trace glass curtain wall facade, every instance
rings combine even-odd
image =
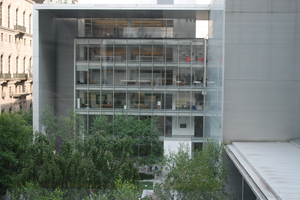
[[[123,24],[123,28],[107,26],[105,20],[89,20],[93,23],[89,25],[85,24],[85,33],[89,36],[97,36],[102,38],[76,38],[75,43],[75,65],[74,69],[75,91],[74,103],[76,112],[84,116],[88,131],[95,115],[103,114],[108,115],[109,119],[113,121],[113,115],[124,112],[128,115],[135,115],[142,119],[146,117],[156,117],[161,136],[168,137],[203,137],[203,123],[204,87],[203,83],[204,73],[204,39],[186,39],[172,38],[156,39],[146,37],[155,32],[168,33],[168,27],[162,27],[155,29],[155,22],[150,20],[146,23],[137,22],[130,20]],[[129,22],[134,26],[148,26],[140,39],[136,37],[140,33],[134,34],[138,29],[126,27]],[[121,37],[128,28],[135,37],[125,38]],[[161,24],[167,26],[169,20],[164,20]],[[107,36],[108,31],[114,34]]]

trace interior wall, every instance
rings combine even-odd
[[[255,0],[250,1],[232,0],[227,0],[226,3],[225,56],[225,64],[224,113],[224,140],[228,143],[235,141],[288,141],[294,138],[300,138],[300,92],[300,70],[299,66],[300,60],[299,54],[300,50],[300,2],[292,0],[281,1],[279,0],[265,1]]]
[[[188,20],[188,22],[187,23],[186,19],[175,19],[174,22],[174,38],[195,38],[196,32],[196,22]]]
[[[56,113],[59,117],[59,115],[65,115],[68,109],[74,108],[74,40],[77,36],[78,32],[78,23],[77,19],[57,19],[56,22],[56,69],[57,67],[56,74]]]

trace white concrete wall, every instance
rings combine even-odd
[[[165,155],[169,155],[171,151],[172,152],[178,152],[178,148],[180,147],[180,144],[184,144],[189,146],[188,147],[191,151],[192,145],[192,144],[191,140],[173,140],[175,141],[169,140],[165,140],[164,143],[164,153]]]

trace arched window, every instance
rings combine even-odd
[[[16,9],[16,25],[18,25],[18,9]]]
[[[0,58],[0,72],[2,75],[3,71],[3,55],[1,55]]]
[[[18,57],[16,57],[16,75],[18,72]]]
[[[2,26],[2,2],[0,2],[0,26]]]
[[[26,63],[26,58],[24,56],[23,61],[23,73],[25,73],[25,70],[26,66],[24,65],[26,65],[25,61]]]
[[[10,28],[10,4],[8,7],[8,28]]]
[[[25,28],[25,10],[23,13],[23,25]]]
[[[31,33],[31,13],[29,16],[29,24],[28,33]]]
[[[11,63],[11,56],[8,56],[8,73],[10,73]]]

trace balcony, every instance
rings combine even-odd
[[[13,76],[14,79],[21,80],[26,80],[27,78],[27,74],[23,73],[14,73]]]
[[[26,27],[19,25],[14,25],[14,29],[16,33],[16,35],[19,35],[23,36],[26,32]]]
[[[7,79],[11,78],[11,74],[9,73],[2,73],[4,74],[0,74],[0,78],[3,79]]]

